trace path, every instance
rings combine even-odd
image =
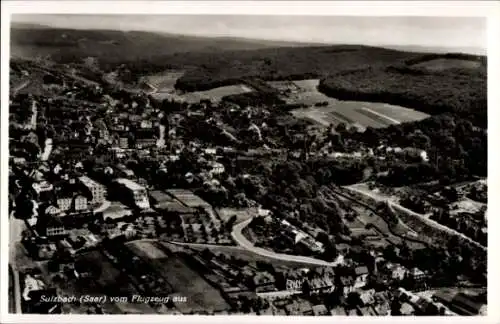
[[[459,232],[443,225],[435,221],[430,219],[424,215],[417,213],[394,202],[388,199],[384,199],[375,195],[369,195],[366,191],[351,187],[344,187],[347,189],[368,197],[377,201],[383,201],[387,203],[389,208],[396,213],[403,213],[411,217],[415,218],[429,226],[430,226],[437,230],[445,233],[449,235],[459,236],[461,238],[469,242],[479,248],[485,251],[488,249],[482,245]]]
[[[110,207],[111,203],[110,201],[106,200],[99,206],[99,207],[93,210],[94,215],[96,213],[105,211],[106,209]]]
[[[12,271],[14,293],[15,303],[15,313],[18,314],[22,313],[21,304],[21,290],[20,286],[19,273],[17,268],[16,259],[17,253],[20,252],[16,250],[16,244],[21,241],[22,236],[22,232],[25,228],[25,224],[23,220],[17,219],[11,213],[11,217],[9,219],[9,270]]]
[[[333,267],[337,266],[340,262],[329,262],[322,260],[310,257],[277,253],[273,251],[261,248],[255,246],[242,234],[242,230],[251,223],[253,217],[249,219],[239,223],[234,226],[231,233],[232,238],[236,241],[239,245],[247,250],[259,255],[274,259],[283,261],[296,262],[304,264],[309,264],[317,266],[328,266]]]
[[[28,80],[24,82],[20,85],[14,89],[13,88],[12,95],[15,96],[16,96],[19,91],[20,91],[30,84],[30,80]]]

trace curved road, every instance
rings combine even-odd
[[[253,218],[253,217],[235,225],[232,230],[231,235],[232,237],[239,245],[247,250],[265,257],[284,261],[295,262],[314,265],[315,266],[329,266],[333,267],[337,266],[341,262],[329,262],[322,260],[310,257],[277,253],[272,251],[254,246],[242,233],[242,231],[245,227],[249,225]]]

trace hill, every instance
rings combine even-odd
[[[246,83],[255,88],[255,81],[320,79],[319,89],[325,94],[339,99],[375,101],[404,106],[434,115],[446,112],[457,113],[481,126],[486,126],[486,57],[466,54],[436,54],[358,45],[306,46],[300,43],[272,42],[227,38],[207,38],[143,32],[130,32],[103,30],[87,30],[40,28],[18,28],[12,26],[12,53],[30,57],[49,55],[52,61],[59,63],[77,63],[88,57],[95,57],[102,72],[117,72],[125,83],[137,83],[142,76],[154,74],[169,70],[181,70],[185,72],[175,83],[176,88],[185,91],[203,91],[218,87]],[[258,92],[266,95],[265,102],[276,102],[274,91],[263,82],[259,82]],[[255,101],[258,96],[251,94],[243,94],[228,99],[245,102]]]
[[[66,63],[90,57],[95,57],[108,62],[119,62],[132,60],[149,59],[156,56],[190,52],[218,52],[226,50],[250,50],[263,48],[287,46],[291,47],[309,45],[296,42],[286,42],[245,39],[226,37],[201,37],[149,32],[135,31],[100,30],[91,30],[56,28],[40,25],[15,23],[11,27],[11,57],[32,58],[39,56],[50,56],[53,61]]]

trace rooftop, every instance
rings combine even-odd
[[[120,178],[116,179],[116,181],[121,184],[134,191],[145,190],[145,188],[144,187],[129,179],[123,178]]]

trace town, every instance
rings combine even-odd
[[[9,306],[12,312],[46,314],[235,314],[309,316],[486,315],[487,189],[484,160],[487,131],[458,115],[436,115],[393,124],[375,107],[357,111],[360,122],[352,122],[336,113],[336,121],[318,122],[305,110],[298,88],[309,94],[307,107],[317,110],[333,104],[299,82],[274,83],[275,98],[268,93],[257,101],[250,95],[274,84],[246,79],[242,81],[251,92],[186,100],[186,94],[166,95],[137,82],[136,87],[109,81],[109,75],[84,63],[56,64],[42,60],[15,59],[10,64],[9,141]],[[369,117],[376,126],[358,124]]]

